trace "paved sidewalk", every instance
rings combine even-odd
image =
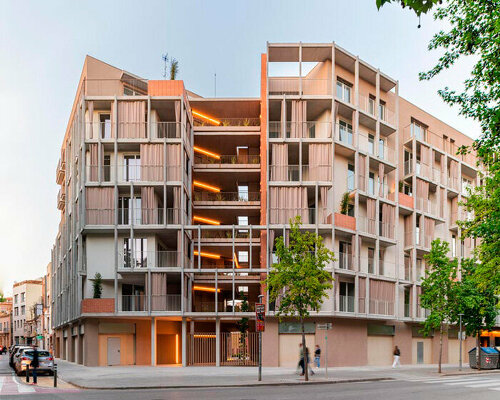
[[[267,367],[263,368],[263,382],[257,382],[257,367],[191,367],[185,368],[173,366],[161,366],[155,367],[145,366],[86,367],[73,363],[57,360],[59,376],[65,381],[80,388],[99,389],[128,389],[153,388],[210,387],[222,387],[268,385],[287,385],[304,383],[304,378],[299,376],[294,368],[275,368]],[[329,368],[327,379],[325,373],[325,369],[321,369],[314,375],[310,377],[310,383],[330,383],[363,382],[396,379],[404,380],[409,379],[445,376],[460,374],[466,375],[492,372],[471,370],[468,366],[464,366],[463,371],[458,371],[458,366],[452,365],[443,365],[443,374],[437,374],[437,365],[416,366],[412,365],[395,369],[384,367],[359,367]]]

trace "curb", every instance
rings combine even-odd
[[[482,371],[466,372],[444,373],[441,375],[444,376],[471,376],[489,374],[500,374],[500,370],[480,370]]]
[[[349,379],[341,380],[319,381],[273,382],[253,383],[233,384],[223,385],[225,384],[201,385],[188,385],[150,386],[128,387],[118,387],[114,388],[108,387],[90,387],[77,384],[67,380],[64,381],[78,388],[89,390],[140,390],[163,389],[188,389],[211,388],[228,388],[249,387],[284,386],[299,385],[330,384],[350,383],[371,382],[395,380],[392,378],[382,377],[380,378],[371,378]]]

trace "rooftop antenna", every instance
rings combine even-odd
[[[217,96],[216,91],[216,82],[217,84],[216,79],[216,71],[214,74],[214,93],[215,91],[214,97],[215,97]]]
[[[164,62],[164,67],[163,78],[166,79],[167,79],[167,71],[168,57],[168,53],[162,55],[162,58]]]

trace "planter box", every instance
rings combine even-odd
[[[414,206],[414,198],[411,196],[407,195],[403,193],[399,193],[399,204],[405,207],[412,208],[413,210]]]
[[[352,230],[356,230],[356,219],[357,218],[346,215],[338,213],[335,213],[335,226],[337,226],[343,228]]]
[[[81,310],[82,314],[89,313],[115,313],[115,303],[113,298],[91,298],[89,299],[82,299],[81,304]]]
[[[179,80],[149,80],[148,83],[148,94],[151,96],[182,96],[184,92],[184,86],[183,81]]]

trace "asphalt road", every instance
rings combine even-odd
[[[17,400],[25,399],[56,400],[60,399],[83,400],[164,400],[204,400],[221,399],[244,400],[264,399],[268,400],[295,399],[328,399],[351,400],[363,399],[376,400],[409,400],[416,399],[421,400],[448,399],[459,400],[464,399],[498,400],[500,396],[500,376],[494,375],[482,375],[484,376],[450,377],[440,379],[432,378],[357,383],[280,386],[228,388],[198,389],[127,390],[104,390],[99,391],[91,390],[82,390],[75,393],[59,392],[43,393],[33,392],[29,393],[7,394],[0,389],[0,397],[4,400],[10,399]],[[12,373],[6,363],[6,357],[0,357],[0,383],[12,379]],[[20,384],[21,389],[31,389],[27,385]]]

